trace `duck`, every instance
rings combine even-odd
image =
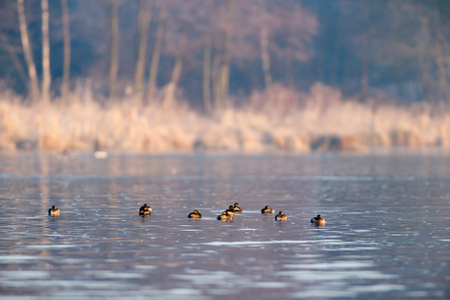
[[[198,212],[198,210],[194,210],[194,211],[188,214],[188,218],[201,218],[201,213]]]
[[[239,203],[234,203],[234,204],[233,208],[235,212],[241,212],[244,210],[240,207]]]
[[[263,214],[271,214],[275,212],[274,210],[267,205],[261,210],[262,215]]]
[[[140,207],[139,211],[139,215],[144,217],[146,216],[150,216],[152,211],[152,208],[145,203],[144,205]]]
[[[228,220],[232,219],[232,217],[227,211],[223,211],[222,214],[217,217],[218,220]]]
[[[60,209],[59,209],[54,206],[52,206],[48,211],[48,215],[53,216],[60,216]]]
[[[234,215],[236,214],[232,205],[230,205],[228,209],[224,211],[226,212],[232,217],[236,216]]]
[[[325,224],[325,219],[320,216],[322,215],[318,214],[317,216],[311,219],[311,223],[312,223],[317,226],[324,226]]]
[[[287,217],[282,211],[278,211],[280,212],[275,216],[275,220],[280,221],[287,221]]]
[[[105,151],[101,150],[101,144],[99,140],[97,138],[94,143],[94,157],[97,159],[104,159],[108,157],[108,153]]]

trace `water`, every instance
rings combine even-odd
[[[450,156],[440,153],[418,153],[396,152],[360,155],[318,154],[299,156],[209,156],[205,155],[167,156],[110,156],[106,159],[96,159],[89,155],[66,157],[32,154],[0,155],[0,295],[15,298],[121,298],[125,297],[169,299],[211,299],[218,297],[241,299],[296,299],[363,298],[370,299],[403,298],[450,298]],[[216,216],[233,202],[239,202],[245,211],[232,221],[217,221]],[[276,222],[273,215],[261,215],[260,210],[267,204],[288,214],[288,222]],[[138,216],[138,209],[145,202],[153,206],[153,215],[144,219]],[[311,227],[310,219],[319,213],[327,220],[326,227]],[[46,212],[52,204],[61,209],[61,217],[49,217]],[[197,208],[203,215],[202,220],[188,220],[187,214]]]

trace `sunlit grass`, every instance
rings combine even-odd
[[[91,152],[97,148],[111,152],[138,153],[159,153],[201,151],[258,153],[276,151],[302,152],[328,150],[364,150],[371,146],[450,146],[450,113],[445,109],[431,108],[423,103],[410,106],[398,106],[374,99],[362,103],[349,99],[343,99],[339,91],[317,83],[309,93],[301,93],[279,86],[275,86],[263,92],[256,92],[243,104],[228,107],[208,116],[194,110],[181,101],[168,106],[160,101],[144,107],[136,96],[129,96],[111,103],[87,90],[79,88],[62,101],[56,98],[49,104],[30,104],[9,91],[0,92],[0,151],[26,150]]]

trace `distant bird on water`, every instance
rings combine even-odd
[[[280,212],[275,216],[275,220],[280,221],[287,221],[287,217],[282,211],[278,211]]]
[[[231,204],[227,210],[224,210],[232,217],[236,216],[235,215],[235,212],[233,207]]]
[[[322,215],[318,214],[317,216],[311,219],[311,223],[312,223],[317,226],[324,226],[325,224],[325,219],[320,216]]]
[[[194,212],[189,213],[188,218],[201,218],[201,213],[200,213],[196,210],[192,211]]]
[[[60,209],[59,209],[54,206],[52,206],[48,211],[48,215],[53,216],[60,216]]]
[[[222,214],[217,217],[218,220],[228,220],[232,219],[231,215],[230,214],[229,215],[227,211],[223,211]]]
[[[107,158],[108,154],[106,151],[101,150],[101,146],[99,141],[97,138],[94,143],[94,157],[98,159],[103,159]]]
[[[274,210],[267,205],[261,210],[261,213],[266,214],[271,214],[275,212]]]
[[[235,212],[241,212],[244,210],[240,207],[239,203],[234,203],[234,207],[233,208]]]
[[[139,215],[143,217],[148,216],[150,216],[152,211],[152,208],[145,203],[144,205],[140,207],[139,211]]]

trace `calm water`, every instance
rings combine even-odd
[[[299,156],[112,156],[101,160],[85,155],[62,158],[56,155],[21,154],[0,156],[0,297],[23,298],[73,297],[78,298],[115,298],[210,299],[224,297],[235,299],[356,298],[376,299],[397,298],[450,298],[450,156],[440,153],[396,153],[390,154],[343,155],[337,154],[319,154]],[[230,222],[216,221],[216,216],[233,202],[239,202],[245,211]],[[267,204],[288,214],[288,222],[276,222],[273,215],[261,216],[260,209]],[[138,216],[138,209],[145,202],[153,206],[153,215],[144,219]],[[319,213],[325,217],[327,224],[322,228],[311,227],[309,219]],[[61,217],[49,217],[46,212],[52,204],[61,209]],[[186,215],[196,208],[204,215],[201,220],[189,220]]]

